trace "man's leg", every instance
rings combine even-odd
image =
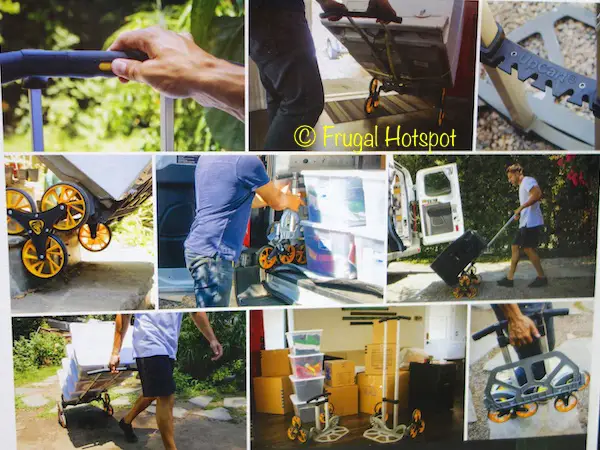
[[[174,431],[173,410],[175,402],[175,397],[174,394],[169,396],[161,396],[157,398],[156,413],[156,419],[163,443],[166,450],[176,450],[176,446],[174,438]]]
[[[186,251],[186,263],[194,281],[194,288],[196,300],[196,305],[198,308],[213,307],[228,307],[229,303],[233,273],[233,266],[232,262],[216,258],[212,258],[199,256]]]
[[[514,276],[520,259],[520,249],[518,245],[511,245],[511,262],[509,271],[506,279],[513,280]]]
[[[150,406],[150,404],[157,398],[153,397],[145,397],[141,394],[136,401],[133,406],[127,414],[123,419],[124,423],[130,425],[133,421],[138,415]]]
[[[536,270],[538,278],[545,278],[545,274],[541,264],[541,260],[539,256],[534,248],[524,248],[524,253],[525,253]]]

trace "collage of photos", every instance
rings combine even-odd
[[[322,449],[493,450],[598,450],[600,441],[600,316],[595,316],[600,188],[599,4],[591,0],[109,0],[82,3],[70,0],[0,0],[0,71],[4,180],[0,185],[0,267],[0,425],[3,448],[25,450],[134,449],[265,450]]]

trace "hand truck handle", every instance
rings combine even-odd
[[[390,22],[398,24],[402,24],[402,18],[398,16],[390,15],[383,14],[377,15],[371,12],[345,11],[330,11],[328,12],[324,12],[320,14],[320,18],[329,20],[336,19],[341,17],[358,18],[366,18],[375,19],[387,22]]]
[[[486,249],[489,248],[506,229],[515,219],[515,215],[513,214],[510,218],[496,234],[486,245]]]
[[[148,59],[147,55],[138,51],[90,51],[82,50],[60,51],[28,50],[0,53],[0,64],[2,84],[8,83],[21,79],[31,77],[49,78],[54,77],[81,78],[102,77],[115,77],[110,66],[113,60],[120,58],[144,61]]]
[[[329,392],[323,392],[307,400],[306,403],[318,406],[327,402],[331,393]]]
[[[508,328],[508,320],[503,320],[485,328],[473,334],[472,337],[475,341],[479,340],[486,336],[495,332],[500,332]],[[569,314],[569,308],[561,308],[559,309],[552,309],[541,312],[527,313],[525,315],[530,318],[534,319],[537,318],[541,318],[548,319],[552,317],[559,316],[565,316]]]
[[[111,373],[111,369],[107,368],[108,369],[101,369],[89,371],[87,373],[88,376],[91,376],[106,373]],[[133,371],[137,371],[137,368],[132,368],[125,366],[121,366],[115,369],[117,370],[115,371],[120,372]]]
[[[391,321],[394,320],[396,321],[405,320],[409,321],[412,320],[412,317],[408,316],[400,316],[402,315],[399,316],[385,317],[378,320],[379,323],[383,323],[387,321]]]

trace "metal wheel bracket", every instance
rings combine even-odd
[[[13,209],[7,209],[7,216],[19,223],[25,230],[25,234],[31,239],[40,260],[44,260],[46,255],[46,245],[48,237],[53,233],[53,225],[58,222],[66,218],[66,206],[61,204],[49,210],[41,212],[25,212]]]

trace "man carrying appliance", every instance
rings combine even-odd
[[[506,277],[497,282],[499,286],[508,287],[514,287],[514,277],[520,257],[520,252],[522,248],[537,272],[537,278],[528,285],[533,288],[546,286],[548,282],[541,264],[541,259],[536,251],[544,224],[540,203],[542,192],[537,182],[533,177],[525,176],[523,168],[518,164],[513,164],[506,169],[508,180],[512,185],[519,188],[519,196],[520,206],[514,211],[515,219],[519,219],[519,228],[513,240],[511,248],[512,253],[510,269]]]
[[[270,180],[263,163],[257,156],[245,155],[225,155],[221,156],[201,156],[197,163],[195,173],[196,215],[184,245],[186,263],[194,281],[194,288],[197,307],[229,307],[235,261],[239,259],[252,209],[268,206],[277,211],[288,209],[296,211],[304,204],[300,197],[289,192],[287,184],[282,190]]]
[[[163,443],[166,450],[176,450],[174,435],[173,410],[175,399],[175,384],[173,373],[183,313],[142,313],[134,315],[133,332],[133,352],[142,386],[142,392],[129,412],[119,423],[128,442],[136,442],[138,439],[133,430],[132,421],[156,399],[156,419]],[[120,362],[120,353],[123,341],[131,321],[131,314],[118,314],[115,320],[115,330],[112,354],[108,365],[112,373],[116,373]],[[211,360],[215,361],[222,357],[223,350],[213,331],[206,313],[196,312],[189,314],[196,326],[208,342],[214,355]]]

